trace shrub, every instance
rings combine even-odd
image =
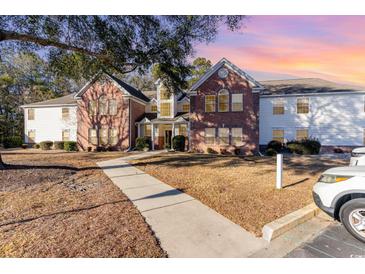
[[[294,142],[287,145],[288,148],[291,153],[294,153],[302,155],[306,155],[310,154],[310,152],[307,147],[300,143],[294,143]]]
[[[306,148],[310,150],[310,154],[319,154],[321,146],[321,144],[318,139],[314,138],[309,138],[307,139],[303,139],[301,142]]]
[[[185,149],[185,136],[181,135],[177,135],[173,137],[172,142],[173,149],[179,151],[184,151]]]
[[[146,148],[151,148],[151,141],[150,137],[146,136],[144,137],[140,137],[136,138],[136,149],[142,151]]]
[[[276,151],[276,152],[280,152],[283,148],[283,144],[279,141],[275,140],[273,140],[269,142],[267,146],[267,149],[272,149]]]
[[[40,144],[35,144],[34,143],[33,148],[38,149],[40,148]]]
[[[266,155],[269,156],[276,156],[277,155],[277,151],[272,148],[268,148],[266,151]]]
[[[239,148],[235,148],[234,151],[234,155],[238,155],[236,156],[241,155],[241,149]]]
[[[64,143],[66,142],[62,141],[55,141],[53,146],[55,150],[56,149],[63,150],[64,148]]]
[[[287,147],[291,153],[294,153],[303,155],[307,155],[318,154],[320,150],[321,146],[320,142],[316,139],[312,138],[313,139],[303,139],[299,141],[298,140],[294,140],[287,143]]]
[[[207,153],[210,154],[217,154],[217,152],[212,148],[208,147],[207,149]]]
[[[23,143],[22,138],[19,136],[11,136],[7,137],[4,137],[3,140],[3,144],[4,148],[12,148],[21,147]]]
[[[41,149],[44,150],[50,150],[52,147],[53,146],[53,142],[51,141],[42,141],[41,143],[40,141],[40,145],[39,143]]]
[[[24,149],[27,149],[28,148],[28,144],[23,144],[20,146]]]
[[[65,141],[64,144],[64,150],[67,151],[77,151],[77,142],[73,141]]]
[[[344,153],[344,150],[341,148],[335,147],[333,151],[335,152],[333,153]]]

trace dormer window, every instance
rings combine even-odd
[[[151,105],[151,112],[157,112],[157,106],[158,105],[155,104]]]
[[[182,106],[182,111],[185,112],[189,112],[190,110],[190,104],[188,103],[184,103]]]
[[[171,94],[170,93],[168,90],[161,90],[160,95],[160,99],[162,100],[166,100],[170,99]]]
[[[161,103],[160,106],[160,116],[171,116],[171,103]]]

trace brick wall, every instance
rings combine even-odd
[[[205,128],[212,127],[216,128],[216,136],[218,136],[218,128],[222,127],[229,128],[233,128],[237,127],[242,128],[243,136],[243,145],[239,147],[244,154],[248,154],[258,150],[259,138],[259,93],[253,93],[247,81],[233,71],[229,69],[229,75],[224,79],[219,79],[217,72],[199,87],[196,96],[191,96],[191,115],[190,119],[191,123],[191,149],[202,152],[206,151],[208,147],[212,148],[218,152],[222,149],[232,152],[236,147],[231,145],[223,146],[216,143],[212,145],[205,144],[204,137],[204,132]],[[230,112],[218,112],[218,92],[222,89],[227,89],[231,94],[236,93],[243,93],[243,111],[239,112],[231,112],[231,95],[229,100]],[[204,95],[216,95],[216,112],[206,113]]]
[[[107,80],[98,80],[88,88],[81,97],[81,100],[78,101],[77,120],[78,120],[77,139],[78,145],[80,150],[87,150],[90,146],[93,150],[96,146],[90,143],[88,134],[90,128],[99,128],[103,127],[116,128],[118,129],[118,144],[113,148],[120,150],[126,150],[129,146],[129,106],[128,99],[124,98],[120,90],[111,82]],[[90,100],[97,100],[102,95],[106,95],[107,99],[117,99],[117,115],[112,116],[108,115],[97,115],[93,116],[88,114],[88,105]]]

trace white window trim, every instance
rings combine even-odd
[[[272,115],[276,116],[279,115],[285,115],[286,111],[286,100],[285,100],[282,98],[276,98],[272,100]],[[277,104],[282,104],[284,109],[284,113],[282,114],[274,114],[274,109],[276,105]],[[297,107],[297,104],[296,105]]]
[[[217,112],[217,96],[212,94],[206,94],[208,95],[204,95],[204,102],[205,112],[208,113],[212,113]],[[206,103],[206,97],[208,96],[212,96],[216,97],[214,99],[214,111],[210,111],[208,112],[206,108],[207,104]]]
[[[296,97],[296,105],[295,103],[296,109],[296,114],[299,115],[307,115],[309,114],[311,110],[310,105],[311,105],[310,102],[310,97],[302,96],[300,97]],[[307,99],[308,101],[308,113],[298,113],[298,99]]]
[[[271,131],[271,140],[275,140],[274,139],[273,131],[276,130],[283,130],[283,141],[285,141],[286,132],[285,128],[279,127],[273,127]]]
[[[242,112],[244,108],[243,102],[244,103],[243,93],[232,93],[231,96],[231,112]],[[234,110],[233,106],[234,102],[233,98],[236,96],[237,96],[240,95],[242,108],[241,110]]]

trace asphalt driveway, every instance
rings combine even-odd
[[[314,239],[303,244],[286,255],[286,257],[293,258],[365,258],[365,244],[352,237],[340,223],[336,223],[329,226],[314,238]]]

